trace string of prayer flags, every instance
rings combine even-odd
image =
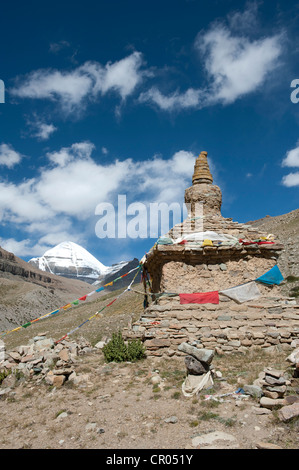
[[[103,290],[104,290],[105,285],[77,299],[72,302],[65,305],[56,310],[41,316],[31,321],[9,331],[7,331],[3,332],[0,336],[1,337],[5,336],[22,328],[26,328],[32,324],[33,323],[42,319],[58,313],[62,310],[66,311],[67,310],[73,306],[79,305],[79,300],[84,301],[86,300],[86,298],[94,294]],[[137,272],[135,276],[134,275],[134,279],[130,285],[131,286],[141,268],[141,264],[138,265],[138,266],[132,269],[127,273],[116,279],[110,283],[109,282],[106,286],[111,285],[117,280],[128,275],[129,274],[137,270]]]

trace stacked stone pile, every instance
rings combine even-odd
[[[13,372],[4,379],[2,383],[2,394],[5,393],[5,388],[14,386],[18,376],[27,379],[32,379],[39,383],[44,380],[50,385],[59,386],[63,385],[66,380],[71,380],[78,384],[80,380],[75,371],[75,363],[77,356],[92,352],[93,350],[89,342],[82,338],[77,342],[64,340],[56,344],[52,338],[47,338],[45,334],[40,334],[29,341],[28,345],[21,345],[8,352],[3,352],[4,357],[0,364],[0,371]]]
[[[178,348],[182,353],[187,354],[185,357],[185,363],[188,375],[182,386],[182,389],[185,396],[191,396],[197,394],[200,390],[208,388],[213,385],[213,372],[211,365],[215,352],[214,350],[204,349],[199,349],[195,346],[189,344],[183,341]]]

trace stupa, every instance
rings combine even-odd
[[[165,236],[161,237],[141,261],[143,268],[145,308],[142,318],[125,331],[126,337],[140,337],[144,342],[148,355],[159,356],[182,355],[178,346],[183,342],[187,342],[199,348],[215,348],[219,353],[242,352],[253,346],[267,348],[288,346],[299,334],[299,307],[294,299],[282,296],[281,287],[283,276],[278,267],[279,256],[284,247],[272,234],[262,233],[249,225],[223,217],[221,213],[222,197],[221,189],[214,184],[207,157],[207,152],[202,151],[195,162],[192,185],[185,190],[185,202],[188,212],[187,218],[180,224],[175,225]]]

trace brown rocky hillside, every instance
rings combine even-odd
[[[73,280],[46,273],[32,266],[28,263],[0,247],[0,331],[5,330],[34,319],[38,316],[45,314],[93,290],[93,286],[81,281]]]
[[[258,227],[263,230],[276,236],[285,247],[279,259],[278,264],[282,272],[284,277],[287,281],[284,287],[285,293],[292,295],[298,294],[299,288],[299,209],[295,210],[283,215],[273,217],[269,216],[247,223],[254,227]]]

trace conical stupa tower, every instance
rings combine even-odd
[[[197,214],[217,216],[221,217],[222,194],[220,188],[216,185],[213,184],[213,178],[209,166],[207,156],[207,152],[202,151],[196,160],[194,167],[194,171],[192,179],[192,186],[186,189],[185,194],[185,203],[187,207],[189,216],[195,218]]]

